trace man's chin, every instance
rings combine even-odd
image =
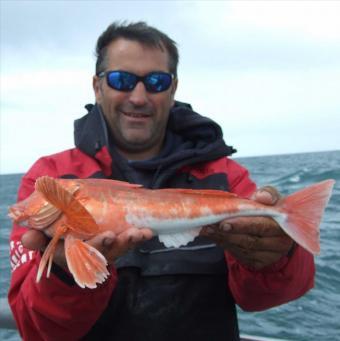
[[[125,139],[124,143],[132,149],[142,148],[144,146],[150,144],[150,139],[145,137],[145,135],[143,136],[136,136],[130,137],[127,139]]]
[[[121,144],[121,148],[122,147],[128,151],[131,152],[135,152],[142,151],[151,147],[152,147],[152,143],[150,143],[150,139],[146,139],[145,137],[143,138],[137,138],[126,140]]]

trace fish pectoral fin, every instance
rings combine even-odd
[[[169,234],[159,234],[159,240],[167,247],[175,247],[175,248],[186,245],[190,242],[194,240],[199,234],[201,228],[194,228],[196,229],[189,230],[182,232],[173,233]]]
[[[86,243],[81,240],[76,238],[70,234],[68,234],[65,239],[65,254],[68,267],[73,276],[76,283],[81,287],[96,288],[98,283],[103,283],[109,274],[107,267],[107,261],[103,255],[95,248]]]
[[[67,219],[70,229],[79,233],[90,234],[97,232],[99,228],[96,222],[92,216],[82,204],[80,201],[75,198],[73,194],[66,189],[55,179],[48,176],[42,176],[37,179],[35,185],[36,190],[41,193],[48,202],[63,212]]]
[[[67,225],[66,225],[62,223],[61,224],[56,226],[55,233],[44,252],[39,264],[36,280],[37,284],[39,282],[42,276],[44,270],[47,265],[47,272],[46,276],[49,277],[53,259],[54,254],[59,240],[67,231],[68,230]]]

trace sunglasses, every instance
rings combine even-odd
[[[174,75],[165,72],[157,71],[151,72],[144,76],[139,76],[129,72],[125,71],[117,70],[98,73],[98,77],[102,78],[106,75],[107,85],[116,90],[125,92],[132,91],[136,86],[139,81],[142,81],[147,91],[151,93],[157,93],[162,92],[168,90],[172,82]]]

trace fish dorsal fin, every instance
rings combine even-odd
[[[143,187],[143,185],[137,184],[132,184],[124,181],[114,180],[104,180],[107,181],[110,185],[114,185],[122,187],[133,188],[139,188]]]
[[[178,193],[194,195],[203,195],[222,196],[226,198],[237,197],[237,195],[229,192],[221,191],[223,190],[203,189],[190,189],[174,188],[171,188],[167,189],[160,189],[159,191],[169,192],[170,193]]]
[[[36,190],[40,192],[44,196],[46,200],[54,206],[59,209],[64,213],[67,218],[67,223],[69,228],[80,233],[91,234],[98,232],[99,228],[94,219],[91,215],[81,203],[69,192],[60,185],[57,180],[52,178],[48,176],[44,176],[37,179],[35,185]]]

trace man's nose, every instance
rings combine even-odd
[[[136,106],[141,106],[146,104],[148,100],[148,96],[147,91],[143,83],[144,82],[138,81],[134,89],[131,91],[130,96],[129,98],[130,102]]]

